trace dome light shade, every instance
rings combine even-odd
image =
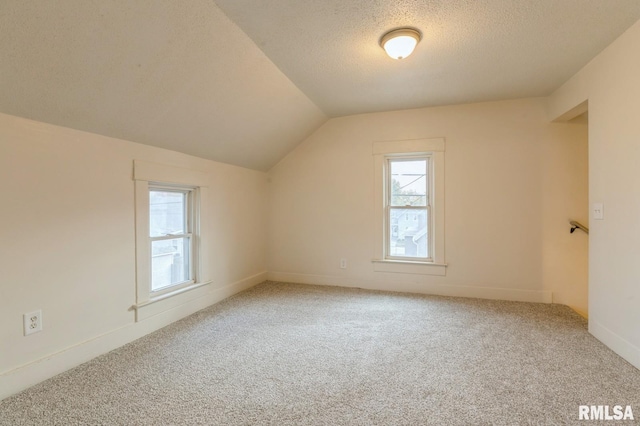
[[[421,34],[418,30],[411,28],[400,28],[389,32],[382,36],[380,40],[380,44],[389,56],[394,59],[402,59],[408,57],[413,51],[421,38]]]

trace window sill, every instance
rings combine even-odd
[[[208,281],[190,285],[186,287],[182,287],[173,291],[164,293],[160,295],[153,297],[146,301],[133,305],[133,309],[136,311],[136,321],[143,320],[193,300],[202,296],[208,291],[205,287],[209,285],[213,281]]]
[[[443,264],[430,262],[422,262],[398,260],[373,259],[372,261],[375,272],[382,272],[399,273],[428,275],[445,276],[446,272],[447,264]]]

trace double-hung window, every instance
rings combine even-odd
[[[385,259],[431,261],[431,256],[431,200],[429,188],[431,177],[429,172],[431,159],[429,155],[386,157],[386,215],[385,219],[387,236],[385,251]]]
[[[134,306],[137,321],[159,314],[201,297],[208,292],[206,285],[211,283],[207,266],[207,239],[205,223],[201,219],[206,217],[208,177],[205,173],[193,170],[135,160],[134,165],[136,232],[136,302]]]
[[[195,189],[152,185],[149,189],[149,238],[151,257],[151,291],[156,294],[193,284],[195,280],[194,232],[195,213],[194,208]]]
[[[444,162],[445,142],[443,138],[413,140],[376,142],[373,145],[375,173],[375,229],[374,270],[380,272],[392,272],[434,275],[446,275],[446,264],[444,258]]]

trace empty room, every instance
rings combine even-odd
[[[425,0],[421,1],[253,0],[0,0],[0,272],[0,425],[545,425],[640,422],[640,2],[636,0]]]

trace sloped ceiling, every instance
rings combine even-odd
[[[210,0],[192,0],[185,2],[170,0],[79,0],[44,1],[1,0],[0,8],[0,112],[160,147],[259,170],[267,170],[327,119],[325,114],[280,71],[248,37]]]
[[[47,1],[1,0],[0,5],[0,112],[160,147],[259,170],[267,170],[331,116],[447,104],[546,95],[559,86],[640,17],[639,0],[255,0],[69,0]],[[407,25],[418,27],[425,35],[414,55],[400,62],[388,58],[376,42],[386,30]]]

